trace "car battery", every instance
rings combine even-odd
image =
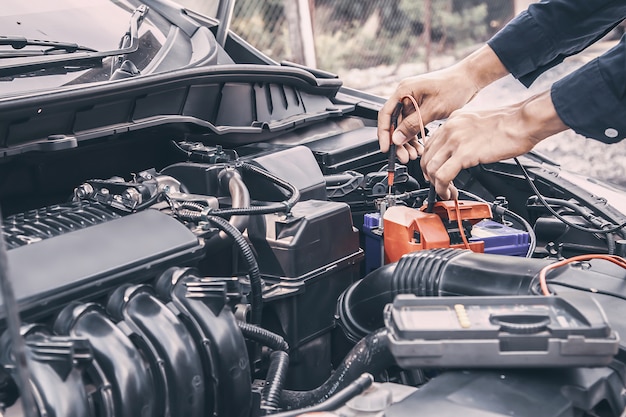
[[[530,243],[529,233],[488,219],[479,222],[472,227],[472,236],[469,240],[470,242],[479,241],[484,241],[484,253],[488,253],[515,256],[526,256]]]
[[[367,274],[382,266],[383,258],[383,229],[380,227],[381,219],[380,213],[367,213],[364,215],[362,231],[364,238],[365,262],[365,273]]]

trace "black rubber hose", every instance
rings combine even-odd
[[[543,197],[543,200],[550,205],[565,207],[571,210],[582,217],[595,227],[602,230],[607,230],[605,234],[607,245],[607,253],[611,255],[615,254],[615,241],[614,237],[610,231],[612,227],[610,223],[603,219],[594,215],[594,214],[583,207],[577,205],[567,200],[553,198]],[[536,204],[540,200],[538,196],[534,196],[529,199],[530,203]]]
[[[317,388],[310,391],[297,391],[283,390],[280,408],[287,409],[298,409],[315,405],[326,400],[359,378],[363,373],[378,374],[396,363],[390,351],[388,345],[387,331],[383,328],[368,335],[359,341],[346,356],[327,381]]]
[[[270,356],[270,363],[267,374],[265,385],[262,392],[261,409],[267,414],[271,414],[280,410],[280,401],[287,374],[289,363],[289,355],[284,351],[274,351]]]
[[[207,206],[201,203],[192,201],[181,201],[180,203],[179,201],[180,209],[184,209],[201,212],[207,208]]]
[[[526,180],[536,197],[547,210],[555,217],[568,226],[574,229],[588,233],[594,233],[603,234],[614,233],[626,228],[626,222],[616,225],[610,223],[601,228],[587,228],[571,222],[567,220],[553,209],[550,204],[546,199],[539,191],[530,177],[526,169],[517,158],[513,158],[522,172]]]
[[[254,324],[261,324],[263,304],[262,293],[262,282],[259,267],[250,245],[239,230],[224,219],[220,217],[211,215],[207,215],[206,220],[212,223],[225,233],[232,238],[239,248],[249,268],[248,272],[250,281],[250,301],[251,313],[250,322]]]
[[[263,169],[249,163],[243,162],[240,166],[243,170],[248,171],[261,176],[273,183],[288,191],[290,195],[289,199],[278,203],[272,203],[262,206],[256,206],[236,208],[217,209],[211,211],[211,214],[221,216],[244,215],[252,215],[269,214],[279,212],[289,212],[294,205],[300,200],[300,192],[295,186]]]
[[[205,216],[202,212],[196,210],[196,206],[191,209],[187,208],[177,209],[175,213],[177,217],[183,220],[194,221],[198,222],[199,221],[203,221]],[[187,203],[186,206],[190,206]]]
[[[254,341],[275,351],[280,351],[289,352],[289,346],[282,336],[258,326],[237,320],[237,324],[244,337]]]
[[[606,234],[607,249],[607,253],[610,255],[614,255],[616,250],[616,243],[613,234],[610,233]]]
[[[288,411],[272,415],[275,417],[296,417],[304,414],[335,410],[343,405],[350,400],[363,392],[372,385],[374,379],[371,374],[365,373],[359,377],[345,388],[332,397],[321,403],[307,408]]]

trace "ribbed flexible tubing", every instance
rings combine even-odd
[[[275,351],[282,351],[289,352],[289,346],[282,336],[258,326],[241,321],[237,321],[237,324],[242,333],[245,338],[252,340]]]
[[[339,298],[337,309],[340,325],[349,339],[355,341],[372,331],[383,326],[383,310],[386,304],[393,302],[394,297],[399,294],[412,294],[423,296],[465,295],[469,296],[488,295],[523,295],[531,293],[532,285],[542,267],[550,263],[550,260],[478,253],[467,250],[446,248],[418,251],[406,254],[396,263],[388,264],[372,272],[346,290]]]
[[[220,217],[212,215],[207,215],[206,219],[217,227],[231,237],[239,248],[249,268],[248,271],[250,282],[250,301],[251,311],[250,322],[254,324],[261,324],[263,304],[262,293],[262,282],[259,267],[250,245],[239,230],[224,219]]]
[[[274,351],[270,356],[270,363],[266,379],[265,385],[262,392],[261,409],[267,412],[276,412],[279,410],[281,397],[287,374],[289,363],[289,355],[284,351]]]
[[[280,404],[282,409],[298,409],[314,405],[323,402],[359,378],[363,373],[378,374],[396,363],[389,349],[388,344],[387,330],[383,328],[371,333],[360,340],[346,356],[327,381],[317,388],[309,391],[297,391],[283,390]]]

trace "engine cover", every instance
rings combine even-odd
[[[14,277],[14,289],[23,319],[38,319],[73,300],[92,299],[119,285],[130,282],[137,283],[153,277],[170,266],[191,264],[203,255],[203,243],[180,222],[168,215],[155,210],[148,210],[77,230],[9,250],[8,257],[11,272]]]

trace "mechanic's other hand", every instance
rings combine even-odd
[[[402,99],[407,96],[412,96],[419,105],[423,123],[427,125],[430,121],[446,118],[455,110],[463,106],[474,96],[478,89],[462,71],[460,67],[457,66],[402,80],[396,90],[378,113],[378,138],[381,152],[388,152],[391,141],[397,145],[397,157],[403,164],[415,159],[423,153],[423,148],[417,141],[417,135],[420,131],[420,118],[409,98]],[[402,117],[392,137],[390,122],[392,113],[398,101],[403,101],[403,110]]]
[[[426,179],[435,185],[436,192],[442,199],[450,199],[455,192],[452,181],[462,169],[469,168],[482,163],[491,163],[521,155],[529,151],[540,141],[567,128],[558,116],[551,101],[550,92],[546,91],[523,102],[502,108],[486,110],[459,110],[452,113],[446,122],[432,133],[426,142],[421,161],[421,167]]]

